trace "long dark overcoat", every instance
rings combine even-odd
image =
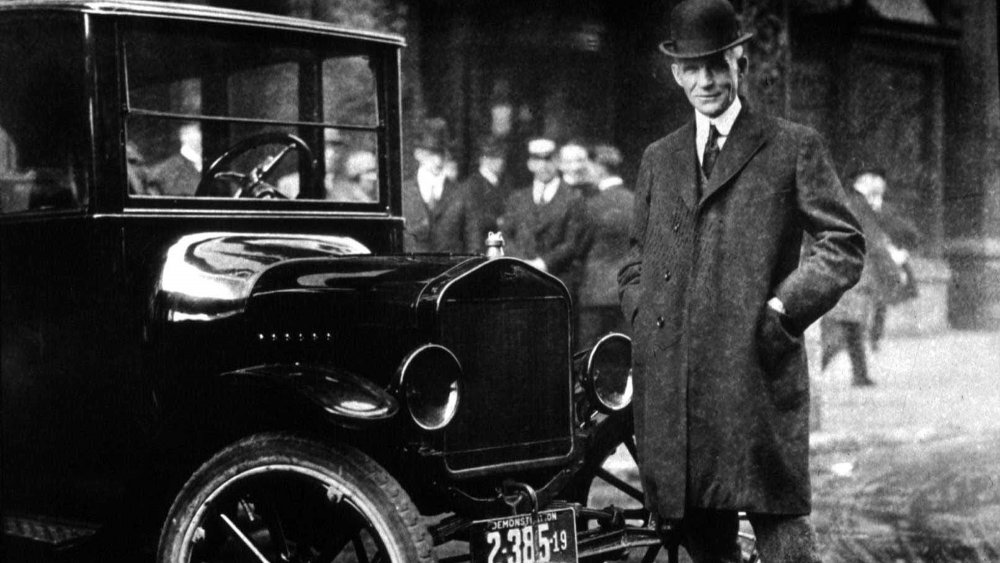
[[[844,193],[820,137],[809,128],[752,113],[744,105],[698,201],[694,121],[646,148],[637,183],[629,257],[619,276],[623,313],[632,321],[634,334],[634,416],[642,479],[648,507],[666,518],[680,518],[688,506],[782,514],[807,514],[810,510],[808,459],[808,380],[801,331],[834,305],[842,293],[858,281],[864,257],[864,239],[856,220],[845,206]],[[774,295],[781,299],[788,315],[782,316],[765,304]],[[801,253],[804,232],[815,239],[808,252]]]

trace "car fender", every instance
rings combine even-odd
[[[290,392],[293,396],[304,400],[305,405],[318,409],[320,414],[333,422],[350,427],[386,420],[395,416],[399,409],[398,401],[385,390],[368,380],[347,371],[328,366],[293,363],[289,364],[270,364],[247,367],[220,374],[226,384],[241,387],[261,387]]]

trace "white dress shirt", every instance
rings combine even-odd
[[[416,179],[422,199],[429,205],[433,206],[441,197],[445,180],[444,174],[436,174],[429,168],[418,168]]]
[[[599,191],[604,191],[613,187],[622,186],[624,182],[623,183],[623,179],[617,176],[612,176],[600,180],[597,186]]]
[[[182,145],[179,152],[186,159],[191,163],[198,172],[202,172],[202,157],[196,150],[186,145]]]
[[[480,167],[478,171],[480,175],[484,177],[493,187],[497,186],[499,182],[499,178],[489,169],[485,167]]]
[[[535,180],[533,184],[533,197],[536,205],[540,205],[549,203],[555,195],[558,189],[560,182],[559,176],[546,183]]]
[[[737,97],[733,103],[719,116],[715,118],[710,118],[695,110],[696,136],[696,150],[700,165],[703,161],[703,155],[706,143],[708,139],[710,126],[714,124],[719,134],[717,142],[720,149],[723,147],[742,107],[741,100]]]

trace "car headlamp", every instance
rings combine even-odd
[[[632,355],[631,340],[625,335],[618,333],[610,333],[599,340],[587,354],[585,368],[583,372],[583,386],[595,407],[602,412],[609,414],[623,410],[630,405],[633,393],[632,372]]]
[[[444,346],[429,344],[420,347],[409,354],[400,365],[397,379],[402,397],[413,421],[423,430],[438,430],[447,426],[457,412],[460,390],[461,365],[453,353]]]

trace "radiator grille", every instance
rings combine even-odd
[[[445,301],[440,310],[442,344],[455,352],[463,367],[463,388],[460,409],[445,433],[445,450],[448,467],[454,471],[463,471],[494,466],[562,457],[570,453],[572,446],[567,306],[564,298],[538,297],[523,299],[496,299]]]

